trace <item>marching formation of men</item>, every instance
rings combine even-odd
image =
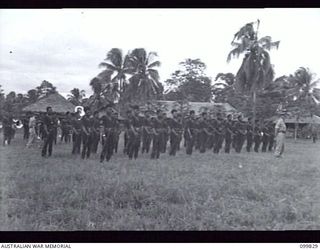
[[[105,114],[100,118],[98,110],[92,113],[90,109],[86,107],[83,112],[80,107],[75,113],[68,112],[59,120],[51,107],[47,107],[47,113],[41,117],[32,115],[28,122],[24,121],[28,129],[28,134],[23,136],[28,139],[27,148],[38,138],[43,140],[41,155],[51,157],[53,150],[53,145],[57,140],[58,126],[61,132],[61,142],[72,143],[71,154],[80,155],[82,159],[90,158],[91,154],[100,154],[100,162],[109,161],[118,150],[119,138],[123,130],[124,146],[123,152],[130,159],[137,159],[140,154],[150,154],[150,159],[159,159],[161,154],[167,153],[171,156],[175,156],[178,151],[182,149],[181,145],[183,140],[186,154],[191,155],[195,150],[204,153],[209,150],[216,154],[222,152],[230,154],[232,147],[236,153],[240,153],[244,150],[259,152],[274,151],[275,134],[277,130],[272,122],[263,122],[256,120],[254,128],[252,117],[245,122],[240,114],[235,121],[229,113],[225,119],[220,112],[214,117],[204,111],[198,118],[193,110],[189,111],[189,116],[185,118],[175,109],[171,110],[171,117],[161,110],[157,110],[154,117],[148,109],[141,117],[138,105],[133,106],[126,113],[126,119],[119,119],[112,106],[108,104]],[[101,150],[97,152],[100,144]]]

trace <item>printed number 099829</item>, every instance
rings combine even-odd
[[[318,244],[300,244],[300,248],[310,248],[308,249],[313,248],[318,248]]]

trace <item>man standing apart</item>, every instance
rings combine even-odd
[[[44,143],[41,154],[43,156],[41,157],[45,157],[48,153],[49,158],[52,154],[52,150],[54,139],[55,133],[55,129],[57,126],[56,121],[53,115],[53,112],[52,107],[49,106],[47,108],[46,107],[47,113],[44,118],[43,122],[44,128],[43,126],[44,132]]]
[[[285,113],[284,111],[280,111],[279,113],[279,117],[276,123],[275,127],[276,145],[274,156],[278,158],[281,157],[284,151],[285,137],[286,130],[286,126],[284,121]]]
[[[37,123],[36,117],[35,115],[31,115],[31,117],[30,117],[28,126],[29,128],[29,136],[28,141],[26,145],[26,148],[30,148],[30,147],[34,142],[37,138],[37,133],[36,129]]]

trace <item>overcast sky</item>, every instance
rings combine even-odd
[[[309,67],[320,78],[320,34],[319,30],[320,18],[320,9],[64,9],[60,10],[0,10],[0,83],[6,94],[12,90],[23,93],[39,85],[43,80],[47,80],[55,85],[60,93],[65,95],[74,87],[85,90],[88,95],[92,93],[88,82],[102,70],[97,65],[104,60],[107,52],[114,47],[121,48],[125,52],[131,49],[143,47],[148,51],[156,51],[162,64],[159,70],[162,83],[179,67],[178,63],[187,58],[200,58],[207,66],[207,75],[213,78],[220,72],[231,72],[235,74],[240,66],[241,60],[235,60],[228,64],[226,60],[234,34],[245,24],[260,19],[259,36],[270,35],[274,41],[280,40],[280,48],[271,52],[271,61],[274,65],[276,76],[292,73],[301,66]]]

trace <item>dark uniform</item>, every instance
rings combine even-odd
[[[242,149],[245,139],[246,130],[246,126],[245,122],[241,121],[238,120],[235,124],[234,129],[235,127],[235,151],[238,153],[240,153]]]
[[[214,147],[213,152],[218,154],[222,146],[224,138],[223,136],[224,124],[223,119],[219,118],[215,120],[214,133]]]
[[[199,147],[198,145],[200,153],[205,153],[207,145],[207,140],[210,135],[208,129],[209,131],[209,124],[207,120],[202,117],[198,122],[198,136],[197,136]]]
[[[118,119],[116,118],[114,118],[114,126],[115,124],[114,130],[113,137],[114,135],[113,148],[114,153],[117,153],[118,151],[119,137],[121,132],[120,123]]]
[[[61,135],[61,142],[64,141],[65,143],[69,143],[71,140],[70,135],[70,131],[72,130],[71,119],[69,117],[65,117],[60,120],[61,130],[62,134]]]
[[[106,115],[101,118],[101,124],[103,128],[103,138],[102,149],[100,157],[100,162],[103,162],[105,158],[108,162],[110,160],[113,154],[114,148],[114,138],[115,126],[116,124],[114,118],[108,115]]]
[[[3,146],[5,146],[5,142],[9,143],[8,144],[8,146],[11,142],[12,136],[12,132],[13,120],[11,116],[9,117],[5,117],[2,122],[3,124]]]
[[[262,127],[262,134],[263,132],[262,139],[262,150],[260,151],[265,152],[267,151],[267,147],[269,142],[269,136],[270,138],[269,132],[267,126],[267,125],[265,122]]]
[[[268,126],[269,140],[269,144],[268,149],[269,151],[273,151],[275,138],[275,130],[274,125],[271,121]]]
[[[225,132],[225,153],[230,153],[230,149],[232,141],[233,131],[233,124],[232,120],[229,120],[227,119],[224,124]]]
[[[142,133],[142,151],[140,152],[145,153],[143,152],[149,153],[149,151],[152,139],[152,134],[151,129],[152,125],[151,122],[151,118],[149,117],[144,117],[142,120],[142,126],[143,124]]]
[[[249,121],[247,124],[247,130],[246,137],[247,141],[246,148],[247,152],[250,152],[251,150],[251,149],[253,142],[253,124]]]
[[[179,120],[175,118],[171,118],[168,122],[169,123],[170,131],[170,150],[169,155],[175,156],[177,151],[178,151],[182,135],[182,132],[183,128],[182,124]]]
[[[162,118],[161,121],[161,126],[162,128],[160,134],[160,151],[161,153],[165,153],[166,152],[167,144],[169,136],[168,129],[169,128],[168,123],[168,119],[166,118]]]
[[[151,159],[158,159],[160,155],[161,147],[161,131],[163,128],[162,121],[157,117],[155,117],[151,119],[151,124],[153,131],[154,129],[152,141],[152,146]]]
[[[41,154],[42,156],[46,156],[48,151],[48,156],[50,156],[52,155],[52,151],[55,133],[55,131],[57,127],[57,122],[54,116],[51,115],[51,116],[47,114],[47,115],[44,116],[43,123],[47,130],[44,129],[44,135],[43,133],[44,139],[44,143]]]
[[[142,121],[140,117],[138,116],[133,115],[129,120],[129,124],[130,128],[128,131],[128,143],[127,147],[129,159],[132,159],[134,156],[135,160],[138,156],[141,140],[141,133]]]
[[[95,154],[97,153],[98,146],[100,139],[100,119],[97,117],[93,117],[92,120],[92,148],[91,152]]]
[[[72,124],[73,132],[72,137],[73,141],[73,145],[72,154],[80,154],[81,145],[82,137],[82,122],[80,118],[74,117],[72,120]]]
[[[124,122],[125,129],[124,132],[124,145],[123,152],[124,154],[128,154],[128,140],[129,136],[130,124],[130,118],[127,118]]]
[[[259,149],[261,141],[261,131],[258,125],[258,123],[255,127],[253,135],[254,137],[254,141],[255,145],[254,146],[254,150],[255,152],[259,152]]]
[[[92,130],[93,124],[93,119],[86,115],[81,119],[82,123],[82,142],[83,146],[82,151],[82,159],[91,157],[90,156],[93,139],[93,134]]]
[[[184,137],[186,144],[186,153],[189,155],[191,155],[193,150],[193,147],[196,141],[197,125],[196,120],[191,118],[188,118],[185,125]]]
[[[29,122],[30,118],[29,117],[25,117],[22,121],[23,124],[24,134],[23,138],[26,139],[30,138],[29,137]]]

